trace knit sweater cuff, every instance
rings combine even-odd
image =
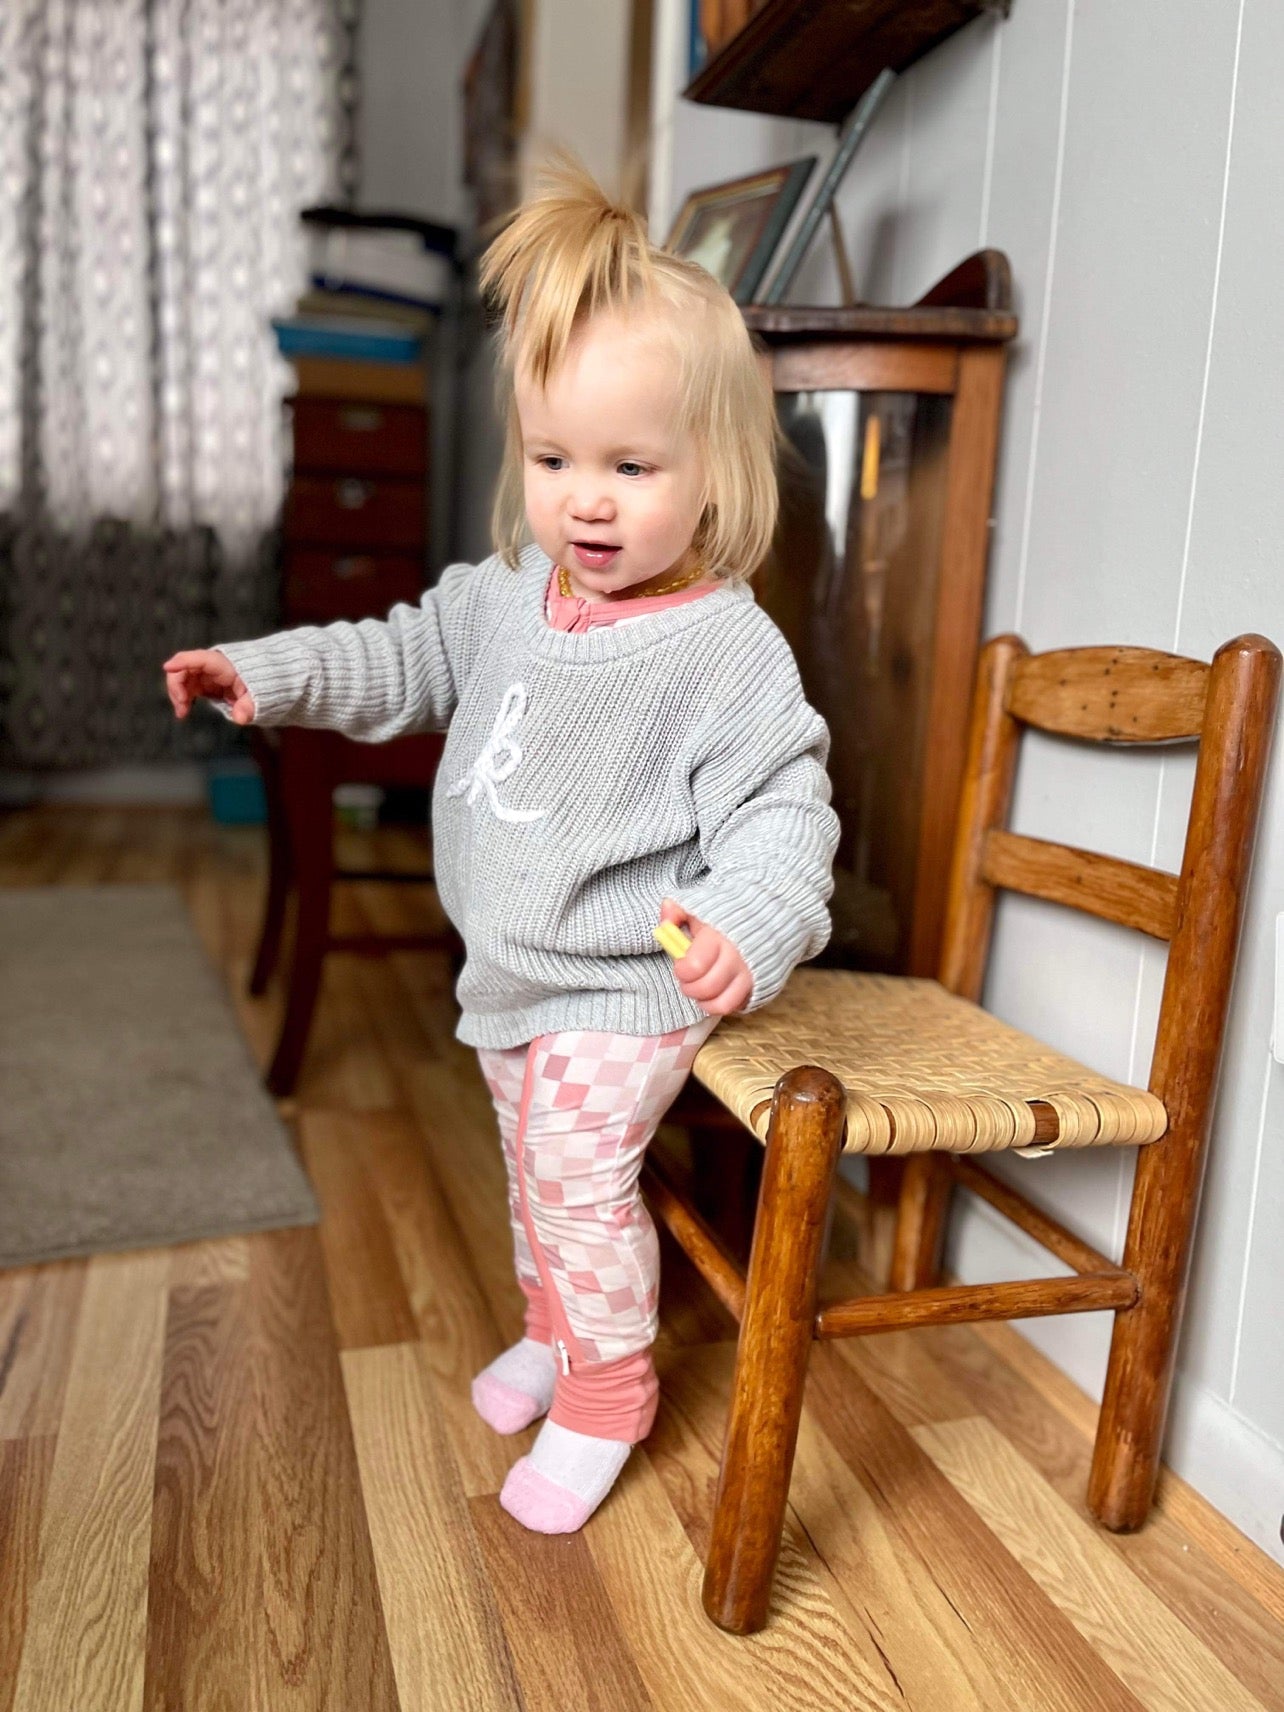
[[[743,1009],[748,1012],[766,1005],[779,994],[796,964],[820,950],[828,933],[817,936],[813,927],[799,916],[796,906],[788,904],[748,874],[734,877],[709,877],[673,893],[674,900],[702,922],[722,933],[743,956],[753,982],[752,992]]]
[[[306,691],[313,656],[287,635],[279,634],[262,640],[215,644],[216,649],[229,660],[245,684],[254,704],[254,723],[263,727],[286,724]],[[230,719],[230,709],[225,705],[221,709]]]

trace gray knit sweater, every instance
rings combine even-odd
[[[685,1026],[706,1014],[681,991],[651,931],[668,896],[736,944],[753,976],[752,1011],[776,997],[793,967],[825,945],[837,828],[825,767],[829,733],[805,700],[788,644],[745,585],[733,584],[695,601],[583,634],[554,631],[543,614],[551,561],[532,545],[514,572],[497,559],[449,566],[417,606],[398,605],[385,620],[296,629],[257,641],[221,644],[253,696],[258,724],[332,728],[373,743],[416,731],[450,728],[433,795],[434,864],[441,903],[466,943],[457,1037],[475,1046],[507,1049],[547,1032],[584,1028],[650,1036]]]

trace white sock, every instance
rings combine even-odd
[[[551,1421],[545,1421],[528,1456],[529,1464],[546,1479],[579,1497],[591,1512],[604,1499],[618,1477],[632,1449],[629,1443],[581,1434]]]
[[[541,1412],[546,1412],[552,1403],[557,1369],[557,1360],[552,1346],[524,1336],[519,1342],[503,1352],[477,1376],[488,1375],[542,1405]]]

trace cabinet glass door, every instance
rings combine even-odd
[[[829,768],[842,834],[836,861],[832,943],[821,962],[896,972],[907,964],[918,860],[922,786],[937,611],[951,399],[941,395],[834,390],[777,395],[778,416],[786,441],[780,460],[781,516],[773,552],[756,581],[758,597],[793,646],[808,698],[827,720],[832,740]]]

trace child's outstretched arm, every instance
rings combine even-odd
[[[196,698],[212,699],[235,723],[274,726],[290,724],[337,730],[362,741],[381,742],[410,732],[445,728],[458,698],[451,644],[452,622],[474,566],[452,564],[416,606],[395,606],[387,619],[298,628],[261,639],[178,653],[165,663],[167,685],[177,716],[183,718]]]
[[[712,930],[740,957],[752,986],[746,1002],[718,1006],[719,1011],[759,1008],[778,995],[795,965],[819,953],[831,932],[828,906],[840,824],[830,804],[831,789],[825,766],[830,740],[823,719],[806,703],[788,647],[779,637],[766,671],[754,673],[732,707],[719,709],[710,723],[708,743],[693,769],[690,780],[708,872],[666,900],[665,918],[694,925],[693,953],[703,930]],[[727,973],[726,993],[736,997],[738,972],[725,947],[708,938],[710,971]]]

